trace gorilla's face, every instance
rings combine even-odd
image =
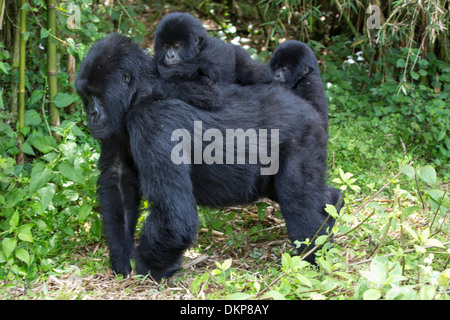
[[[96,43],[83,61],[76,80],[76,88],[84,104],[87,114],[87,121],[93,137],[100,140],[108,139],[113,136],[120,136],[124,134],[126,114],[129,108],[137,87],[139,72],[145,62],[145,54],[126,37],[116,35],[112,35]]]
[[[305,44],[298,41],[287,41],[279,46],[275,51],[270,62],[270,66],[273,73],[274,80],[282,83],[286,83],[288,87],[293,88],[297,83],[299,81],[303,79],[309,74],[317,71],[317,61],[314,52]]]
[[[183,72],[192,68],[197,71],[196,67],[199,62],[198,59],[201,53],[203,41],[207,36],[206,32],[201,23],[191,15],[186,13],[171,13],[163,18],[158,25],[155,32],[154,57],[158,64],[159,69],[163,74],[167,72],[172,76],[176,70],[176,75],[185,73]],[[163,70],[168,67],[170,70]]]

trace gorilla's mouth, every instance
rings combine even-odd
[[[94,126],[89,125],[89,128],[91,132],[92,133],[96,132],[97,133],[104,131],[107,127],[106,123],[105,125],[101,126]]]
[[[172,67],[178,64],[180,62],[176,61],[172,61],[174,62],[165,62],[166,66],[168,67]]]

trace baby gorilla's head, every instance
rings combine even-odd
[[[299,41],[291,40],[283,43],[277,47],[270,61],[270,65],[275,81],[286,83],[288,87],[292,88],[309,74],[314,72],[318,72],[318,68],[316,56],[309,46]]]

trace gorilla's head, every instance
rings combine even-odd
[[[75,84],[77,91],[82,99],[87,112],[88,125],[94,138],[102,140],[115,136],[123,136],[126,114],[138,87],[140,81],[154,73],[156,69],[154,61],[136,44],[126,37],[118,34],[113,34],[96,42],[92,47],[82,63]]]
[[[318,69],[317,60],[315,54],[309,46],[299,41],[291,40],[283,43],[277,47],[270,61],[270,66],[274,76],[274,80],[286,84],[289,88],[293,88],[299,81],[305,78],[308,74],[317,73]]]

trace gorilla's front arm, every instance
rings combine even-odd
[[[138,209],[140,201],[140,193],[138,183],[137,172],[134,166],[127,142],[113,139],[102,141],[102,151],[99,163],[99,168],[101,172],[98,181],[98,196],[100,204],[100,212],[102,216],[104,231],[110,252],[110,258],[113,268],[117,273],[126,274],[131,274],[130,258],[134,247],[134,235],[138,214]]]
[[[176,165],[171,160],[171,132],[177,130],[178,117],[159,117],[156,106],[165,102],[154,102],[153,112],[149,112],[148,103],[144,105],[135,104],[128,116],[131,151],[138,171],[141,191],[144,198],[149,201],[150,215],[146,221],[143,230],[143,235],[133,255],[136,266],[136,272],[140,274],[150,273],[153,278],[158,281],[162,278],[167,278],[180,268],[183,252],[191,246],[196,238],[198,225],[197,204],[193,194],[193,188],[190,176],[190,166],[184,164]]]

